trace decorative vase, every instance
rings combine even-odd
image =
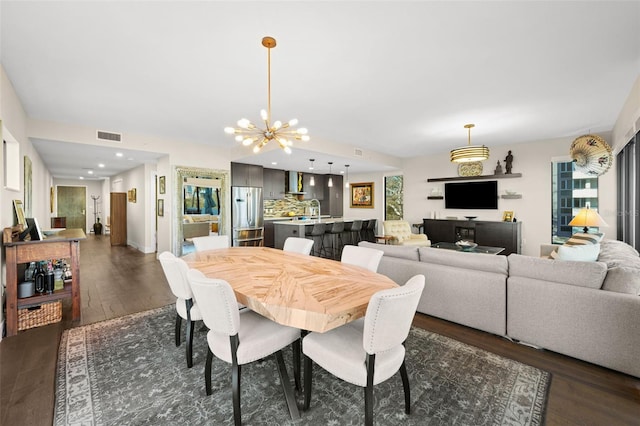
[[[94,233],[96,235],[101,235],[103,226],[100,222],[100,220],[101,219],[97,218],[97,222],[93,225]]]

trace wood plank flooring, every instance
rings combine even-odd
[[[553,374],[547,409],[546,425],[640,425],[640,379],[600,367],[555,353],[519,345],[496,336],[418,313],[414,322],[415,325],[512,359],[546,370]],[[155,254],[143,254],[132,248],[110,246],[108,236],[90,236],[81,245],[82,325],[166,305],[175,302]],[[60,323],[21,332],[16,336],[0,341],[0,425],[52,425],[58,341],[64,329],[79,325],[70,323],[70,301],[64,303],[64,318]]]

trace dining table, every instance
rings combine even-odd
[[[333,260],[265,247],[232,247],[191,253],[182,257],[190,268],[197,269],[207,277],[226,280],[233,289],[238,301],[255,312],[280,324],[298,328],[304,331],[325,332],[364,316],[371,296],[378,291],[399,286],[394,281],[385,276],[360,267]]]

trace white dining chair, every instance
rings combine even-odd
[[[186,339],[186,357],[188,369],[193,366],[192,354],[192,349],[194,326],[194,322],[202,319],[201,313],[198,305],[193,301],[193,294],[187,279],[188,266],[183,260],[173,255],[171,252],[165,251],[159,255],[159,260],[172,292],[177,299],[176,304],[175,345],[180,347],[181,341],[181,327],[182,319],[186,319],[185,341]]]
[[[373,272],[376,272],[384,252],[376,249],[351,245],[345,245],[341,257],[341,262],[365,268]]]
[[[208,235],[210,236],[194,237],[192,239],[196,252],[215,249],[226,248],[230,248],[230,241],[228,235]]]
[[[406,367],[404,342],[408,336],[418,303],[424,287],[425,279],[424,275],[415,275],[404,286],[378,291],[370,298],[363,325],[350,323],[323,333],[311,333],[305,336],[302,343],[304,358],[304,410],[308,409],[310,405],[312,381],[312,367],[314,362],[330,373],[343,380],[364,388],[365,410],[365,425],[373,425],[373,387],[387,380],[399,370],[403,384],[405,399],[405,412],[410,415],[410,389]]]
[[[282,353],[282,349],[291,344],[294,352],[294,376],[296,385],[299,389],[300,377],[300,341],[301,331],[296,328],[281,325],[250,310],[238,310],[235,294],[229,283],[224,280],[207,278],[199,270],[191,269],[186,273],[196,301],[201,307],[204,323],[209,329],[207,339],[209,348],[205,366],[205,386],[207,395],[212,394],[211,379],[211,368],[213,355],[232,365],[232,396],[235,425],[241,425],[241,404],[240,400],[241,366],[264,358],[275,353],[280,379],[292,419],[299,418],[294,392],[287,374]]]
[[[283,251],[300,253],[302,254],[309,255],[314,245],[314,241],[310,239],[297,237],[288,237],[285,241],[283,247]]]

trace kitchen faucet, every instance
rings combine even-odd
[[[317,203],[318,209],[318,221],[322,220],[321,219],[321,208],[319,200],[315,199],[311,199],[310,201],[310,205],[315,201]]]

